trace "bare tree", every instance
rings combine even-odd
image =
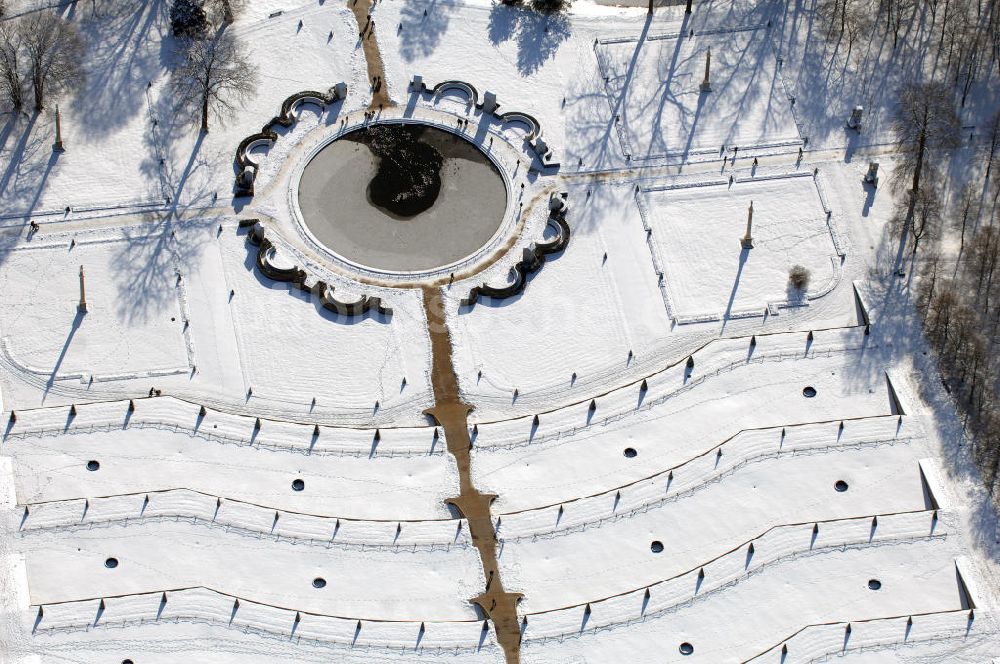
[[[84,45],[74,25],[48,11],[39,11],[20,20],[19,27],[34,95],[34,107],[37,112],[43,110],[46,95],[55,95],[77,86],[82,80],[82,71],[80,67]]]
[[[11,22],[2,22],[0,26],[0,93],[15,113],[22,112],[24,103],[24,80],[22,72],[23,61],[21,46],[21,40],[19,32]]]
[[[847,8],[850,0],[819,0],[816,6],[817,14],[826,26],[827,30],[830,35],[842,35],[846,29],[847,17]]]
[[[848,38],[848,56],[852,52],[853,46],[862,36],[870,35],[874,27],[877,14],[877,8],[871,0],[855,0],[848,5],[847,19],[845,26],[845,32]]]
[[[978,215],[978,204],[977,197],[971,185],[966,183],[963,187],[959,196],[954,213],[954,224],[960,227],[960,241],[959,256],[961,256],[964,250],[965,239],[970,219]]]
[[[893,37],[892,49],[896,49],[898,45],[900,31],[902,25],[910,20],[920,4],[914,0],[881,0],[880,5],[885,8],[886,30],[886,34],[891,30]]]
[[[987,147],[987,152],[988,156],[985,177],[987,181],[990,177],[994,160],[1000,147],[1000,108],[991,119],[988,126]]]
[[[1000,4],[992,0],[986,8],[986,16],[984,21],[988,35],[991,49],[991,59],[993,64],[1000,68]]]
[[[916,254],[921,240],[926,236],[936,237],[939,228],[942,215],[942,208],[939,196],[935,188],[926,186],[915,192],[909,190],[906,194],[906,200],[898,203],[895,211],[890,221],[890,229],[894,235],[908,234],[913,243],[912,252]]]
[[[870,32],[874,25],[874,19],[877,13],[877,7],[872,0],[819,0],[817,7],[817,13],[826,25],[827,30],[830,37],[835,36],[839,39],[846,36],[848,41],[848,54],[850,54],[854,44],[859,37]]]
[[[949,330],[953,311],[960,305],[960,301],[955,282],[951,280],[946,280],[941,282],[930,302],[925,320],[925,330],[929,339],[939,351],[949,342]]]
[[[899,106],[892,122],[892,128],[896,138],[897,145],[904,154],[895,174],[895,184],[899,187],[909,183],[910,198],[903,226],[909,226],[913,219],[914,209],[920,199],[921,178],[926,167],[928,150],[955,146],[958,142],[959,122],[955,111],[950,87],[942,82],[932,81],[925,83],[910,83],[905,85],[900,94]]]
[[[957,66],[956,78],[960,84],[961,93],[960,106],[964,108],[969,92],[980,74],[985,56],[986,42],[986,34],[976,22],[970,21],[967,25],[963,35],[964,53]]]
[[[937,246],[933,245],[920,265],[920,278],[916,286],[917,295],[915,303],[919,312],[923,315],[925,324],[936,294],[936,287],[939,279],[942,279],[943,264],[941,252]]]
[[[258,75],[256,66],[252,64],[230,33],[222,33],[213,38],[202,40],[189,40],[186,44],[184,64],[174,72],[172,81],[178,104],[191,109],[200,109],[201,130],[207,133],[210,114],[221,119],[234,114],[243,102],[255,93]]]
[[[962,383],[967,385],[968,393],[968,405],[973,406],[976,402],[976,398],[981,395],[986,386],[985,378],[987,373],[984,369],[990,360],[988,352],[989,344],[987,339],[980,331],[973,329],[964,340],[962,362],[960,366],[961,371],[959,379]],[[976,321],[971,324],[975,327]]]
[[[950,13],[946,11],[941,28],[941,35],[938,47],[938,56],[946,55],[945,68],[948,72],[953,72],[953,63],[956,57],[960,63],[965,47],[965,36],[969,29],[970,22],[974,20],[975,9],[971,0],[954,0],[954,8]],[[956,65],[955,69],[960,69],[960,65]]]
[[[971,287],[969,295],[980,309],[984,311],[989,310],[990,297],[993,286],[995,273],[1000,262],[1000,234],[994,226],[985,226],[978,231],[970,243],[969,257],[965,265],[969,271],[968,278]]]
[[[978,441],[982,441],[976,448],[976,457],[984,469],[984,481],[992,496],[993,495],[997,480],[1000,475],[1000,414],[995,411],[989,411],[982,419]]]
[[[945,37],[948,31],[948,27],[949,9],[951,4],[951,0],[944,0],[944,8],[941,26],[940,30],[941,34],[938,47],[939,56],[943,49]],[[934,8],[934,18],[936,21],[936,14],[937,4],[935,1]]]

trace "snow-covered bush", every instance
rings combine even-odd
[[[789,284],[794,288],[801,291],[805,291],[807,289],[811,275],[808,269],[801,265],[795,264],[789,271]]]
[[[536,10],[543,13],[551,13],[560,11],[569,7],[571,0],[530,0],[528,4]],[[525,4],[524,0],[501,0],[502,3],[508,5],[521,5]]]
[[[532,0],[532,6],[537,10],[544,13],[548,13],[557,12],[568,8],[570,4],[571,0]]]

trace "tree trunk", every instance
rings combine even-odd
[[[972,375],[970,382],[970,390],[968,403],[971,407],[974,403],[975,396],[977,392],[978,382],[978,375],[980,358],[977,352],[973,360]]]
[[[974,48],[969,56],[962,88],[961,107],[964,108],[968,94],[975,79],[975,71],[977,67],[977,56]]]
[[[989,493],[990,497],[993,497],[996,484],[996,480],[999,473],[1000,475],[1000,454],[997,454],[993,466],[991,475],[991,479],[989,483]]]
[[[34,110],[40,113],[43,109],[44,95],[44,79],[37,77],[33,79],[34,103]]]
[[[947,30],[948,12],[949,8],[950,0],[945,0],[944,10],[941,28],[941,36],[938,48],[939,54],[943,47],[945,35]]]
[[[904,236],[908,231],[912,233],[916,203],[919,190],[922,167],[926,145],[926,130],[921,132],[919,139],[917,153],[917,159],[914,171],[907,213],[903,226],[902,233]],[[913,252],[916,253],[916,245]]]
[[[209,129],[208,125],[209,103],[208,95],[204,95],[202,101],[201,126],[201,131],[204,133],[208,133]]]
[[[927,135],[926,130],[921,133],[918,143],[917,159],[912,182],[912,192],[915,197],[919,190],[923,162],[925,155]],[[911,205],[915,204],[916,199],[911,200]]]
[[[995,125],[991,136],[990,147],[988,158],[987,166],[984,179],[988,181],[990,176],[998,142],[997,137],[997,128]]]
[[[964,238],[966,233],[968,217],[969,215],[967,210],[963,217],[961,231],[959,256],[960,258],[964,250]]]
[[[5,78],[10,89],[10,103],[15,114],[20,113],[23,109],[24,99],[23,94],[22,83],[15,70],[5,71]]]

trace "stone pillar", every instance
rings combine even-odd
[[[741,238],[741,247],[748,249],[753,248],[752,227],[753,205],[752,200],[749,205],[745,237]]]
[[[879,162],[869,162],[868,170],[864,178],[864,181],[871,184],[877,188],[879,180],[878,174]]]
[[[859,132],[862,130],[863,106],[855,106],[847,123],[848,128],[853,129]]]
[[[710,77],[711,53],[711,49],[709,46],[707,53],[705,67],[704,79],[701,84],[700,88],[702,92],[711,92]]]
[[[80,295],[80,300],[78,306],[78,311],[83,314],[86,314],[88,310],[85,293],[85,276],[83,267],[81,264],[79,273]]]
[[[61,136],[61,117],[58,106],[56,106],[55,113],[56,137],[52,148],[54,152],[63,152],[64,148]]]

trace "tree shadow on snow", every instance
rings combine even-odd
[[[45,114],[33,113],[29,116],[11,114],[0,133],[0,227],[16,238],[29,223],[32,214],[36,213],[47,183],[49,175],[58,162],[59,153],[53,152],[51,148],[54,137],[53,121]],[[4,260],[12,244],[4,243],[0,248],[0,263]],[[11,146],[7,149],[7,142],[11,136],[15,137]]]
[[[137,3],[104,2],[96,4],[97,14],[90,13],[77,24],[86,44],[86,78],[81,89],[77,91],[70,105],[72,121],[84,128],[89,135],[101,137],[115,132],[135,116],[146,110],[145,91],[148,83],[160,75],[160,55],[156,45],[168,36],[167,3],[163,0],[148,0]]]
[[[117,269],[119,297],[118,316],[123,322],[142,321],[163,310],[176,297],[177,271],[196,264],[206,242],[206,234],[219,223],[217,218],[191,212],[214,205],[217,195],[209,189],[214,164],[219,164],[219,155],[205,155],[202,149],[205,136],[185,113],[176,113],[170,94],[162,94],[151,106],[151,115],[156,121],[144,136],[146,154],[140,164],[140,170],[148,184],[147,198],[163,199],[166,210],[152,214],[139,226],[124,228],[125,242],[118,245],[112,263]]]
[[[547,61],[552,58],[571,33],[571,26],[568,16],[563,13],[543,13],[524,7],[495,3],[490,11],[488,37],[495,47],[513,38],[517,47],[517,67],[520,75],[529,75],[534,73]]]
[[[405,0],[400,13],[401,32],[400,37],[400,55],[409,63],[419,58],[429,56],[437,47],[450,22],[449,12],[455,5],[444,0],[431,0],[427,2],[415,0]]]
[[[114,270],[118,293],[116,314],[123,323],[143,322],[151,319],[177,300],[178,277],[188,266],[197,265],[201,253],[208,244],[208,235],[219,222],[219,218],[200,216],[180,220],[173,212],[152,214],[140,225],[123,228],[124,243],[115,243],[111,261]]]

